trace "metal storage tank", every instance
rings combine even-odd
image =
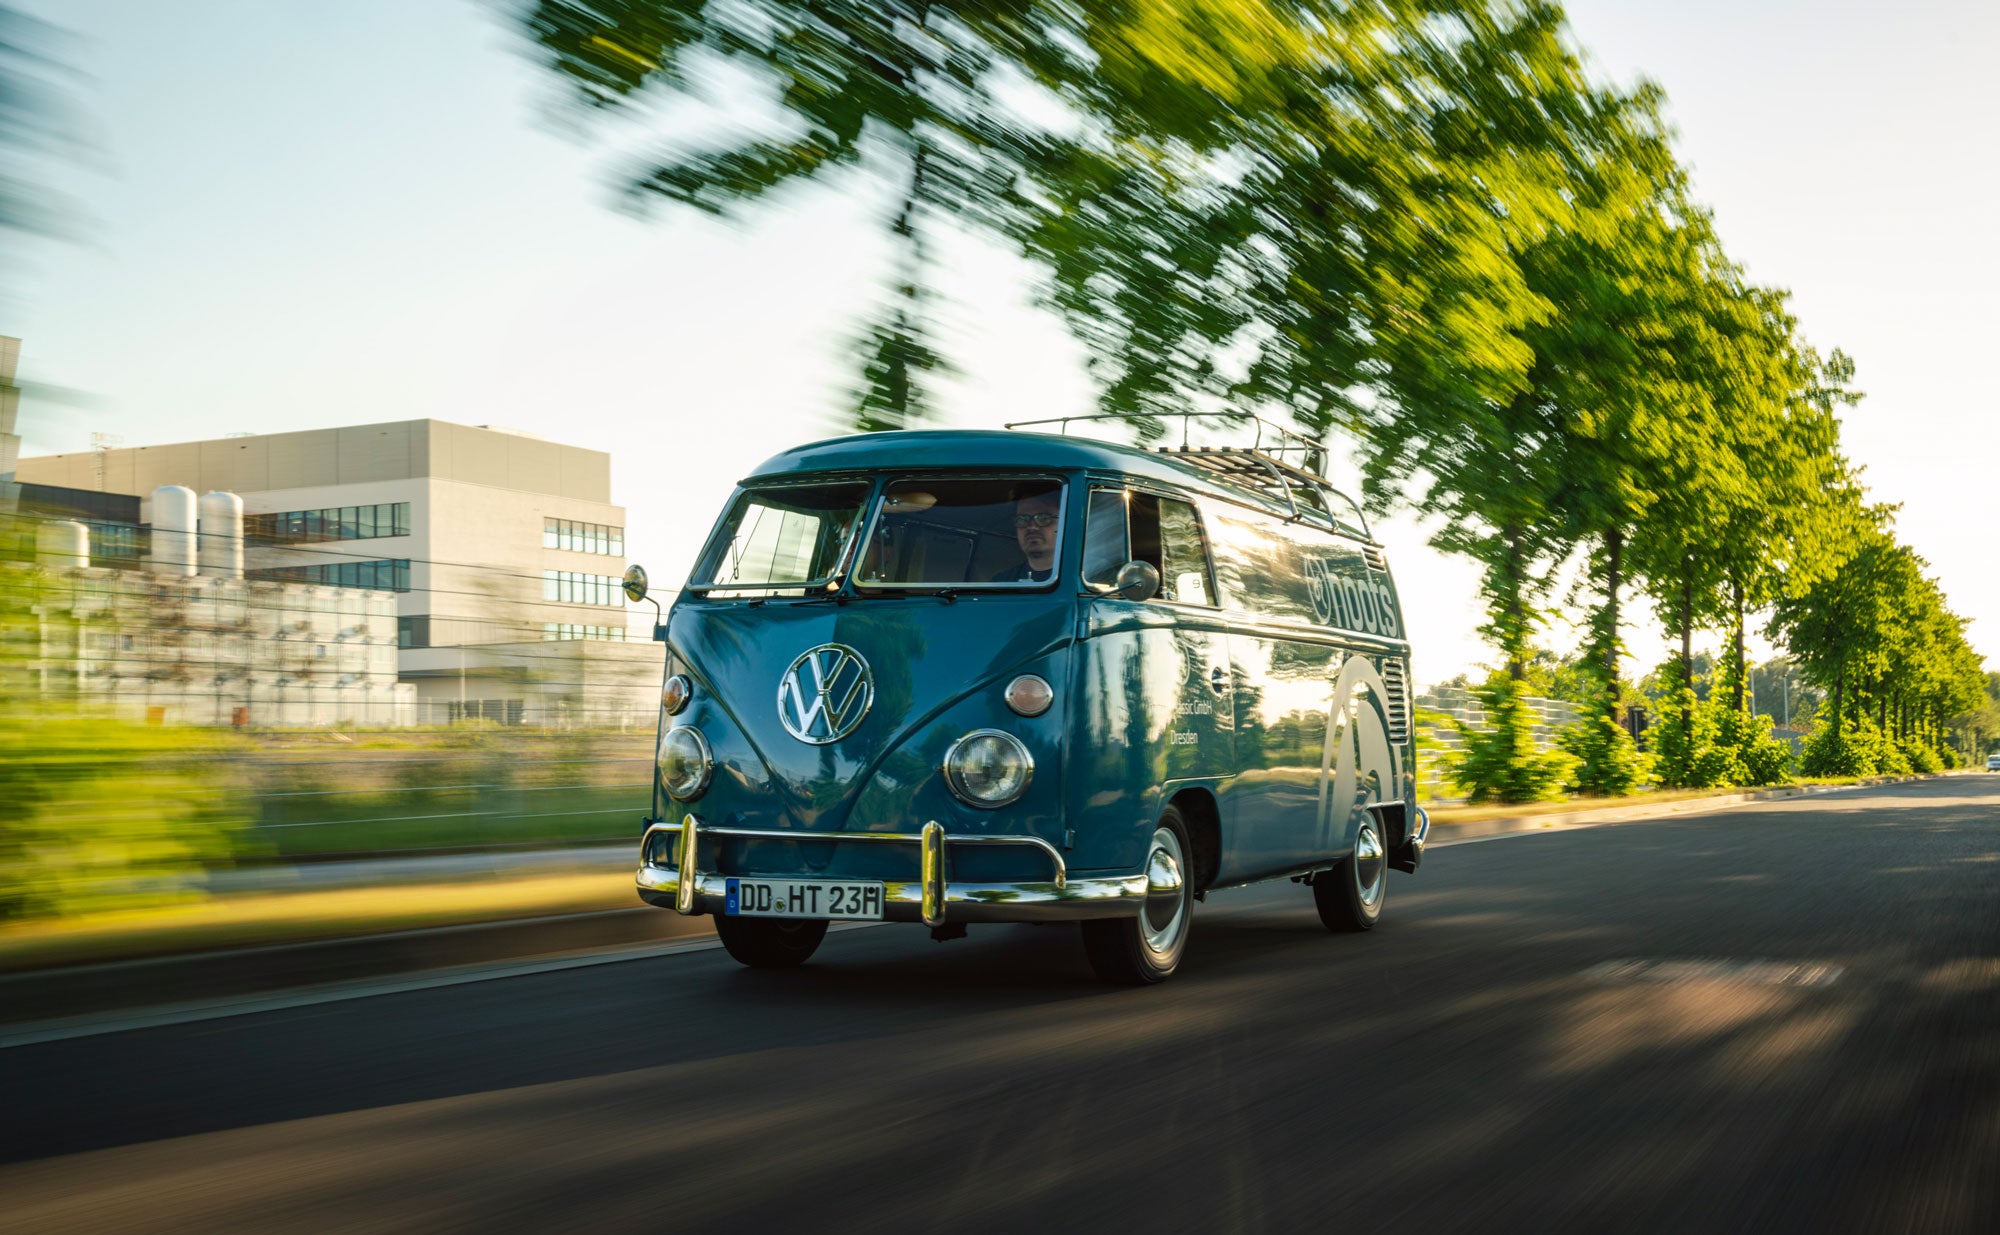
[[[40,565],[51,568],[89,567],[89,529],[84,523],[71,520],[44,522],[36,533],[36,555]]]
[[[200,497],[198,531],[199,537],[198,560],[201,575],[225,578],[242,578],[244,569],[243,499],[231,492],[213,491]]]
[[[156,488],[151,495],[151,548],[149,563],[154,572],[168,575],[191,576],[196,573],[196,556],[197,498],[192,489],[177,484]]]

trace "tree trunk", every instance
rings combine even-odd
[[[1833,686],[1832,734],[1836,743],[1840,740],[1843,702],[1843,690],[1845,678],[1844,665],[1836,674]]]
[[[1606,607],[1603,636],[1603,653],[1607,711],[1614,724],[1620,722],[1619,689],[1619,608],[1623,539],[1622,530],[1613,527],[1605,536],[1606,560]]]
[[[1744,622],[1744,587],[1738,576],[1732,579],[1732,594],[1734,625],[1733,642],[1734,680],[1732,707],[1740,714],[1744,709],[1746,666]]]
[[[1684,574],[1679,619],[1681,642],[1680,658],[1682,686],[1692,692],[1692,661],[1691,646],[1692,624],[1692,596],[1691,563],[1687,563],[1686,567],[1690,574]],[[1691,728],[1692,719],[1690,708],[1683,706],[1681,720],[1684,728]]]
[[[1523,595],[1523,530],[1519,525],[1510,523],[1504,530],[1506,552],[1504,605],[1506,626],[1505,630],[1507,670],[1511,679],[1517,683],[1525,680],[1525,607]]]

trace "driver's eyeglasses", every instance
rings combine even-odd
[[[1015,514],[1013,521],[1015,528],[1025,528],[1030,527],[1047,528],[1053,526],[1058,520],[1058,515],[1054,513],[1039,513],[1027,514]]]

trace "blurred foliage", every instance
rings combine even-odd
[[[1566,787],[1568,791],[1597,796],[1623,796],[1634,792],[1647,783],[1652,773],[1652,757],[1641,752],[1626,729],[1610,716],[1600,711],[1593,711],[1563,731],[1559,738],[1559,747],[1576,761]]]
[[[19,707],[8,699],[0,716],[0,919],[59,916],[112,909],[140,908],[200,897],[206,870],[232,862],[239,829],[247,822],[242,799],[227,780],[227,754],[216,739],[200,732]]]
[[[1868,710],[1901,743],[1990,742],[1972,649],[1915,555],[1898,545],[1840,449],[1840,414],[1860,401],[1853,360],[1805,340],[1782,289],[1754,285],[1728,254],[1676,155],[1657,86],[1612,89],[1592,79],[1559,6],[1540,0],[1123,0],[1088,6],[1053,0],[935,6],[922,0],[522,0],[513,10],[532,52],[585,111],[644,116],[646,104],[681,95],[723,100],[745,73],[778,107],[767,127],[641,153],[623,176],[630,194],[723,213],[843,169],[890,169],[895,269],[885,303],[863,329],[854,424],[867,430],[908,425],[932,414],[926,380],[939,372],[926,235],[948,225],[1011,244],[1040,268],[1042,295],[1084,344],[1103,410],[1133,417],[1143,440],[1178,412],[1223,409],[1288,417],[1316,441],[1353,440],[1367,506],[1427,516],[1434,546],[1478,565],[1486,636],[1515,684],[1527,683],[1555,578],[1580,572],[1589,596],[1588,639],[1573,678],[1534,685],[1616,725],[1625,706],[1621,634],[1630,593],[1649,599],[1680,646],[1672,694],[1694,687],[1696,632],[1727,632],[1722,712],[1668,705],[1660,774],[1691,785],[1776,777],[1775,758],[1747,720],[1745,630],[1765,610],[1840,725]],[[1505,702],[1473,762],[1474,782],[1504,796],[1541,792],[1549,768]],[[1629,757],[1596,722],[1581,742],[1594,784],[1623,783]]]
[[[134,723],[83,711],[43,679],[40,592],[46,580],[39,570],[5,565],[6,586],[0,588],[0,919],[58,915],[159,904],[202,895],[204,871],[232,862],[248,810],[232,775],[226,740],[207,731]]]
[[[72,234],[72,207],[46,185],[46,177],[37,174],[37,163],[71,156],[79,144],[64,88],[67,72],[52,50],[59,39],[57,30],[11,7],[0,5],[0,229],[60,236]]]
[[[1454,721],[1463,743],[1457,758],[1450,763],[1449,774],[1470,803],[1528,803],[1560,799],[1573,774],[1575,759],[1565,751],[1542,751],[1532,738],[1533,719],[1520,684],[1502,673],[1474,692],[1485,712],[1486,726],[1480,729]]]

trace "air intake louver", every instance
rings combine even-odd
[[[1410,703],[1405,664],[1400,658],[1383,658],[1378,666],[1387,694],[1386,703],[1390,741],[1399,745],[1408,741],[1410,736]]]
[[[1373,546],[1364,546],[1363,551],[1367,567],[1378,572],[1388,573],[1388,569],[1385,555],[1381,549]]]

